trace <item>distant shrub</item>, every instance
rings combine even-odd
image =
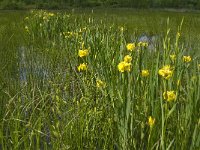
[[[60,6],[59,3],[55,2],[52,3],[50,3],[49,8],[50,9],[57,9],[62,8],[61,4]]]
[[[45,3],[41,3],[43,2],[39,3],[36,5],[36,8],[41,9],[45,8],[47,4]]]
[[[122,0],[73,0],[0,0],[0,9],[22,9],[26,8],[27,9],[31,8],[46,9],[61,9],[71,7],[97,7],[101,6],[106,7],[118,7],[137,8],[173,8],[177,9],[182,8],[196,9],[200,9],[200,0]]]
[[[196,6],[196,9],[200,9],[200,1],[199,1]]]
[[[24,9],[25,8],[25,4],[23,2],[9,1],[4,0],[3,2],[2,0],[1,4],[0,2],[1,6],[0,8],[3,9],[13,10],[13,9],[17,10],[18,9]]]
[[[82,2],[81,5],[83,7],[93,7],[102,6],[102,3],[97,1],[84,1],[86,2]],[[77,5],[77,4],[76,3],[76,5]],[[78,3],[78,5],[79,5],[79,4]]]
[[[109,2],[104,4],[104,5],[114,7],[120,7],[120,5],[119,1],[115,0],[111,1],[109,1]]]
[[[61,4],[60,6],[59,3],[55,2],[47,3],[41,2],[37,4],[36,8],[41,9],[57,9],[61,8]]]

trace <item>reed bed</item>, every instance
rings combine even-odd
[[[1,122],[0,147],[2,149],[121,149],[125,150],[130,149],[181,149],[198,149],[200,145],[200,113],[199,109],[200,103],[200,65],[198,56],[193,53],[183,39],[182,25],[185,21],[183,20],[178,24],[176,32],[170,30],[170,21],[166,19],[166,31],[155,37],[156,41],[141,41],[139,36],[136,31],[130,37],[128,28],[125,26],[121,26],[105,19],[98,19],[91,15],[77,15],[73,13],[68,13],[40,11],[32,11],[24,20],[25,43],[18,48],[17,55],[18,80],[12,84],[16,86],[12,94],[3,92],[7,96],[8,101],[2,103],[3,109]]]

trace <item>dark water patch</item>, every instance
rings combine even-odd
[[[43,80],[47,79],[49,76],[49,71],[45,67],[43,63],[42,56],[36,55],[31,56],[29,49],[23,46],[22,45],[19,49],[19,75],[20,83],[22,84],[26,84],[28,81],[29,77],[32,77]]]
[[[141,42],[144,43],[148,43],[147,50],[149,50],[151,52],[156,51],[156,47],[159,43],[159,35],[149,35],[144,33],[144,34],[141,35],[136,38],[132,38],[132,42],[136,43],[136,44]]]

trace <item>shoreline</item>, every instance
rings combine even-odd
[[[40,10],[57,11],[62,11],[79,10],[106,10],[104,11],[109,10],[119,10],[136,11],[153,11],[157,12],[155,11],[165,12],[169,12],[186,13],[184,12],[200,13],[200,10],[198,9],[179,8],[138,8],[122,7],[70,7],[55,9],[43,8],[27,7],[28,8],[14,9],[0,9],[0,12],[7,12],[20,11],[24,12],[22,11]]]

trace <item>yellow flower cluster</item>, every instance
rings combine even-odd
[[[164,99],[168,101],[168,102],[172,101],[176,99],[176,96],[175,91],[167,91],[163,93],[163,95]]]
[[[154,118],[151,116],[149,116],[148,120],[148,124],[150,127],[151,128],[154,126],[155,122],[155,118]]]
[[[89,53],[88,49],[85,49],[84,46],[84,42],[82,42],[81,45],[81,50],[78,51],[78,56],[82,58],[83,57],[85,57],[89,55]],[[83,63],[78,66],[78,70],[79,72],[82,71],[86,71],[87,69],[87,64],[85,63]]]
[[[97,78],[96,83],[97,88],[105,88],[106,87],[106,83],[99,79],[98,80]]]
[[[50,16],[51,17],[55,16],[55,14],[50,12],[49,13],[45,11],[41,11],[39,15],[39,17],[42,17],[44,21],[45,20],[48,20]]]
[[[133,58],[129,55],[126,55],[124,58],[124,62],[131,63],[132,59]]]
[[[129,51],[133,51],[136,47],[135,43],[128,43],[126,46],[127,50]],[[148,43],[146,42],[140,42],[136,44],[138,45],[136,46],[141,47],[148,47]]]
[[[183,61],[186,62],[190,62],[192,60],[191,56],[183,56]]]
[[[120,62],[118,65],[118,70],[121,72],[126,72],[124,71],[130,72],[131,70],[131,63],[129,63],[122,61],[124,62]]]
[[[141,77],[145,77],[149,76],[149,71],[147,70],[142,70],[141,75],[143,76]]]
[[[78,53],[79,57],[81,57],[81,58],[89,55],[89,51],[86,49],[82,50],[78,50],[80,51]]]
[[[56,14],[52,13],[44,13],[42,18],[43,20],[48,22],[50,18],[51,17],[52,17]]]
[[[78,70],[79,72],[82,71],[86,71],[87,69],[87,64],[85,63],[83,63],[78,66]]]
[[[130,72],[131,70],[131,65],[132,57],[130,55],[126,55],[124,58],[124,61],[120,62],[118,65],[118,70],[121,72],[126,72],[124,71]]]
[[[164,67],[159,70],[158,74],[164,78],[167,79],[171,78],[173,74],[173,71],[170,65],[165,65]]]
[[[133,51],[134,50],[136,46],[135,47],[135,43],[128,43],[126,46],[126,47],[128,51]]]
[[[64,32],[60,34],[64,34],[62,35],[66,38],[79,36],[78,35],[78,33],[74,32]]]
[[[140,42],[136,45],[139,47],[148,47],[148,43],[146,42]]]
[[[78,32],[81,33],[85,31],[86,31],[87,27],[82,27],[84,28],[80,28]]]
[[[49,13],[47,14],[52,17],[56,14],[53,13]]]

